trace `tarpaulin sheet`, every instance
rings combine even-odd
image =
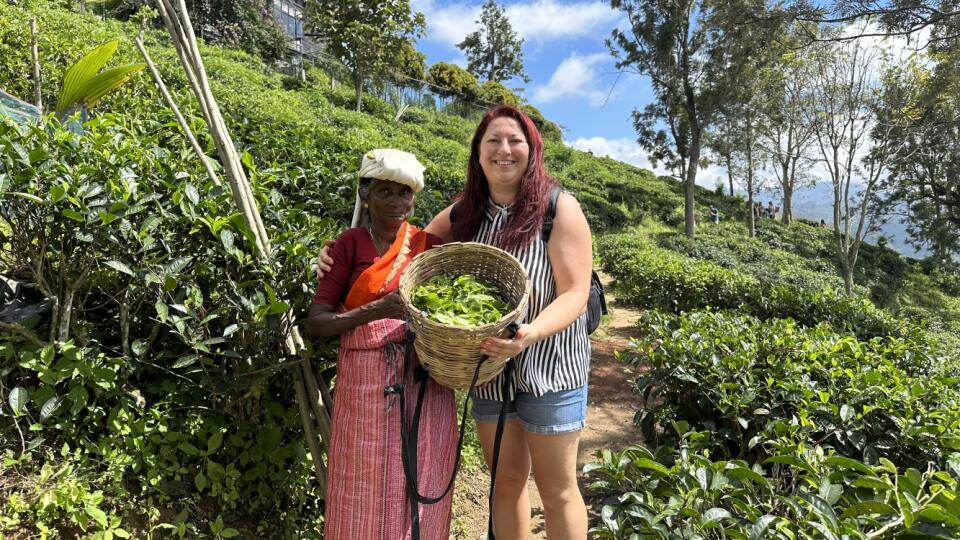
[[[11,95],[0,89],[0,118],[7,117],[11,118],[15,123],[22,124],[33,124],[41,113],[37,107],[29,103],[23,101]]]

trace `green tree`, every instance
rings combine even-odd
[[[783,19],[777,10],[768,11],[764,4],[756,0],[721,2],[714,0],[611,0],[612,7],[626,13],[626,29],[616,28],[607,42],[620,68],[650,77],[657,102],[633,113],[639,143],[650,153],[652,161],[662,161],[675,170],[684,186],[685,233],[692,239],[695,233],[695,181],[700,161],[704,134],[729,96],[742,86],[741,75],[752,63],[752,55],[777,35]],[[667,129],[659,128],[664,121]]]
[[[960,129],[955,120],[960,114],[960,102],[958,98],[957,51],[934,52],[930,58],[893,67],[884,75],[882,91],[875,105],[875,116],[893,118],[889,130],[874,129],[873,137],[876,142],[897,141],[901,144],[890,158],[890,172],[881,182],[878,190],[883,205],[902,214],[913,244],[918,247],[930,247],[941,264],[960,254],[960,163]],[[936,60],[935,66],[928,65],[929,60]]]
[[[269,61],[283,60],[289,53],[289,38],[280,26],[273,13],[271,0],[207,0],[202,2],[187,2],[188,11],[199,37],[203,38],[207,43],[227,46],[240,49]],[[133,19],[143,5],[153,6],[153,0],[105,0],[93,11],[124,20]]]
[[[520,103],[519,97],[510,90],[498,82],[492,81],[487,81],[480,85],[479,99],[486,104],[504,104],[516,106]]]
[[[815,75],[812,80],[812,97],[815,105],[809,112],[808,122],[814,126],[814,136],[820,160],[827,172],[833,188],[833,232],[838,259],[846,293],[853,294],[854,274],[862,244],[867,235],[875,231],[882,218],[882,206],[875,203],[874,195],[889,163],[889,157],[901,143],[870,131],[875,127],[887,130],[891,127],[889,118],[876,118],[871,109],[871,100],[876,90],[871,74],[877,64],[876,49],[863,46],[859,41],[843,43],[822,43],[817,46],[823,49],[823,61],[815,62]],[[870,137],[881,142],[870,147]]]
[[[376,79],[390,74],[396,64],[395,59],[401,56],[414,39],[422,35],[425,28],[425,19],[422,13],[411,11],[409,0],[387,0],[376,2],[365,0],[308,0],[305,14],[306,26],[310,31],[319,35],[327,51],[350,68],[355,91],[357,112],[361,109],[364,81],[368,78]]]
[[[479,28],[465,37],[465,39],[456,46],[465,52],[468,62],[467,70],[480,79],[502,83],[516,77],[528,83],[530,78],[524,73],[522,50],[523,39],[517,37],[502,7],[493,0],[487,0],[482,7],[480,18],[476,22]]]
[[[562,142],[562,130],[559,125],[545,118],[541,112],[534,105],[526,104],[520,107],[531,119],[537,127],[543,139],[547,141]]]
[[[395,59],[392,69],[392,73],[398,86],[410,88],[420,88],[426,76],[426,58],[425,54],[415,49],[412,43],[407,42],[402,45],[398,55]]]
[[[435,93],[443,97],[452,98],[455,103],[462,104],[476,101],[480,94],[480,87],[475,77],[469,72],[453,64],[442,62],[437,62],[430,67],[428,73],[428,81],[431,85]]]

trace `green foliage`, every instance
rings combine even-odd
[[[805,270],[803,266],[822,264],[815,261],[804,261],[792,254],[764,247],[761,241],[732,237],[728,234],[737,225],[728,225],[726,232],[719,235],[705,234],[693,242],[676,233],[660,234],[658,241],[663,247],[658,247],[645,238],[629,234],[606,236],[596,243],[606,271],[616,278],[622,299],[637,306],[658,308],[676,313],[706,308],[735,309],[764,318],[792,318],[801,324],[812,327],[824,321],[862,338],[892,335],[911,335],[915,329],[862,297],[843,294],[834,277],[826,278],[815,270]]]
[[[478,95],[478,99],[487,104],[504,104],[518,106],[520,102],[520,98],[513,93],[512,91],[496,81],[485,81],[480,87]]]
[[[93,107],[99,99],[128,80],[132,74],[144,68],[146,64],[130,64],[116,67],[100,72],[116,51],[120,40],[113,40],[94,49],[85,55],[69,68],[64,78],[62,90],[57,103],[56,110],[61,113],[77,103],[82,107]]]
[[[707,433],[703,443],[712,453],[734,458],[761,459],[767,456],[766,442],[785,438],[800,443],[829,445],[844,456],[875,462],[880,455],[901,466],[924,467],[928,461],[944,466],[948,452],[960,450],[960,441],[954,427],[960,425],[960,394],[941,354],[922,339],[876,338],[866,341],[836,333],[827,325],[804,329],[789,320],[776,319],[764,322],[753,317],[711,312],[698,312],[671,318],[651,312],[640,322],[645,338],[623,356],[631,364],[652,366],[635,384],[649,402],[637,419],[649,441],[660,436],[656,427],[680,419]]]
[[[411,42],[425,30],[424,14],[411,11],[409,0],[393,0],[377,2],[369,2],[365,0],[308,0],[305,9],[305,18],[308,30],[319,35],[324,44],[325,52],[335,57],[351,70],[355,90],[356,110],[360,110],[362,99],[362,87],[364,79],[378,79],[397,70],[395,58],[405,58],[403,70],[409,70],[411,63],[416,63],[415,54],[411,54]]]
[[[273,3],[269,0],[212,0],[205,2],[188,4],[194,27],[208,43],[239,49],[270,62],[281,61],[289,56],[289,38],[280,26],[273,13]],[[210,27],[214,32],[206,32],[200,29]]]
[[[532,105],[526,104],[521,106],[522,110],[531,118],[537,127],[544,141],[562,142],[562,132],[560,127],[556,124],[546,119],[540,111]]]
[[[413,305],[426,313],[428,317],[440,323],[465,327],[478,326],[498,322],[512,307],[501,299],[495,287],[467,274],[455,277],[441,274],[428,280],[414,289],[411,299]]]
[[[480,17],[476,22],[478,29],[468,35],[456,46],[466,54],[468,62],[467,70],[478,78],[489,82],[503,83],[515,77],[529,83],[529,77],[524,73],[522,49],[523,39],[517,37],[503,8],[494,0],[486,0],[481,9]]]
[[[480,87],[476,79],[472,74],[456,65],[444,62],[438,62],[430,66],[428,73],[428,82],[433,86],[436,93],[442,96],[451,97],[457,100],[472,102],[480,96]]]
[[[960,511],[956,504],[960,474],[960,455],[954,453],[946,470],[898,468],[886,460],[871,465],[839,455],[819,445],[791,445],[779,447],[767,460],[751,464],[742,460],[713,460],[697,451],[701,433],[691,429],[682,421],[673,425],[685,441],[679,451],[662,447],[653,452],[637,445],[615,453],[605,449],[598,455],[599,461],[585,467],[596,479],[591,488],[610,492],[616,499],[602,509],[600,525],[590,531],[595,538],[614,539],[648,538],[670,540],[685,538],[729,538],[787,540],[798,538],[955,538],[960,532]]]

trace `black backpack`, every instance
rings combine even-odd
[[[587,314],[586,320],[588,333],[592,334],[598,326],[602,315],[608,314],[605,298],[605,291],[597,273],[594,269],[591,273],[591,280],[586,310]],[[557,202],[560,194],[563,190],[560,186],[554,186],[550,193],[548,209],[544,216],[541,234],[544,242],[548,242],[553,227],[553,223],[556,213]],[[456,202],[451,210],[450,215],[451,224],[455,222],[456,209],[460,202]]]

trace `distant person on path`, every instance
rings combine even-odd
[[[776,210],[775,209],[772,201],[769,201],[765,211],[765,216],[769,218],[773,218],[775,215]]]
[[[820,228],[827,228],[827,224],[825,221],[825,219],[821,219],[819,224]]]
[[[718,209],[714,206],[712,206],[709,211],[709,216],[712,223],[717,224],[720,222],[720,214]]]
[[[400,274],[414,256],[443,241],[436,236],[416,229],[406,221],[413,209],[414,194],[423,188],[423,167],[412,154],[388,149],[369,151],[362,160],[353,227],[340,235],[329,251],[333,264],[319,280],[316,295],[303,326],[310,337],[340,335],[328,468],[324,537],[331,540],[400,539],[411,537],[411,510],[401,456],[399,395],[385,393],[384,388],[402,381],[404,372],[409,373],[403,387],[407,404],[416,404],[419,384],[413,379],[414,369],[404,371],[405,310],[397,292]],[[442,493],[453,470],[457,443],[456,411],[453,391],[428,378],[422,383],[427,385],[421,415],[417,465],[421,493],[432,496]],[[436,504],[419,506],[421,539],[449,540],[452,493]]]
[[[477,241],[501,247],[518,258],[529,274],[532,287],[527,316],[513,339],[486,338],[480,352],[496,360],[512,358],[516,368],[506,395],[500,395],[504,373],[475,391],[473,413],[488,468],[491,464],[497,418],[504,399],[509,407],[496,478],[493,519],[497,540],[520,540],[530,536],[531,507],[526,485],[532,470],[543,505],[547,537],[552,540],[583,539],[587,536],[587,511],[577,483],[577,456],[581,431],[585,425],[590,346],[585,309],[591,280],[592,250],[590,228],[576,199],[568,193],[559,193],[549,240],[543,239],[542,226],[556,182],[545,172],[543,139],[527,114],[512,106],[499,105],[487,110],[473,136],[467,174],[467,185],[452,217],[453,204],[437,214],[425,230],[445,240]],[[317,264],[320,272],[329,271],[329,258],[322,252]]]

